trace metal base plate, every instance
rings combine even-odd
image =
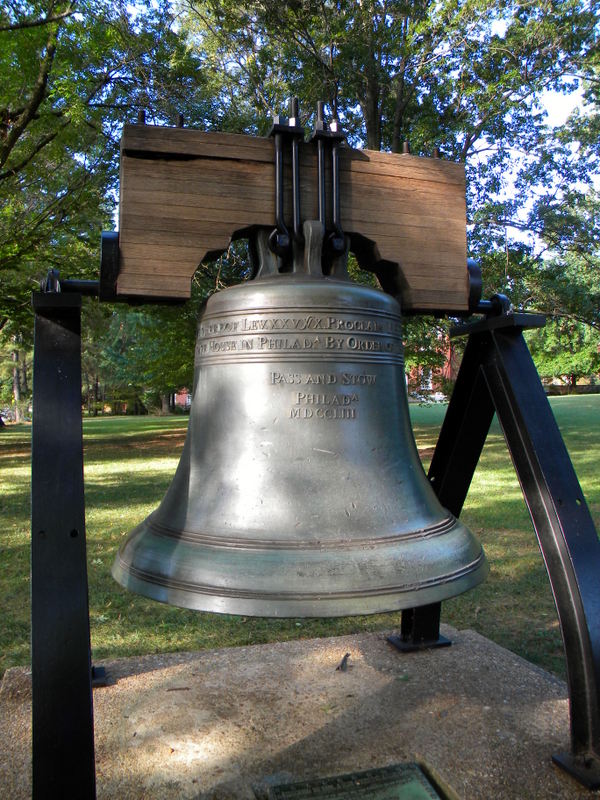
[[[379,769],[277,786],[270,789],[268,796],[269,800],[352,800],[362,798],[373,800],[443,800],[416,763],[405,763]]]
[[[105,667],[92,665],[91,672],[91,676],[92,688],[96,688],[105,687],[108,685],[108,678]]]
[[[397,649],[403,652],[411,652],[442,647],[446,647],[452,645],[452,641],[441,635],[435,640],[430,640],[416,641],[408,639],[409,640],[403,640],[400,636],[394,635],[386,637],[387,641]]]
[[[556,765],[563,769],[589,790],[595,790],[600,789],[600,759],[596,756],[592,754],[581,756],[576,756],[567,752],[562,752],[553,755],[552,760]]]

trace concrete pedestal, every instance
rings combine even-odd
[[[351,772],[416,760],[453,796],[467,800],[590,798],[589,793],[551,764],[551,753],[569,748],[568,699],[565,683],[477,634],[442,626],[442,633],[453,640],[453,647],[401,655],[386,642],[383,634],[368,634],[102,662],[113,683],[94,691],[97,788],[99,800],[161,800],[197,798],[252,800],[263,795],[269,784]],[[0,690],[0,795],[13,800],[30,797],[31,690],[29,670],[18,667],[7,672]],[[345,654],[350,653],[347,671],[335,670]]]

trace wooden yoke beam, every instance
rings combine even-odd
[[[232,239],[245,235],[258,226],[275,226],[274,151],[272,139],[233,134],[203,132],[189,129],[131,125],[124,128],[121,144],[119,271],[116,287],[117,296],[164,299],[185,299],[190,296],[192,276],[204,259],[215,257],[227,249]],[[343,147],[340,152],[341,224],[362,267],[376,273],[384,289],[400,298],[405,311],[466,312],[469,290],[466,249],[465,175],[463,165],[408,155],[355,150]],[[308,142],[300,145],[301,219],[317,219],[316,147]],[[291,219],[291,190],[286,192],[286,219]]]

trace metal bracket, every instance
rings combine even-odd
[[[335,256],[343,253],[346,248],[345,236],[341,226],[340,193],[339,162],[339,148],[345,137],[338,120],[334,117],[328,125],[324,118],[324,103],[320,100],[317,105],[317,115],[314,130],[310,140],[317,142],[318,190],[318,213],[324,236],[326,232],[326,191],[325,168],[325,154],[326,144],[331,146],[332,203],[332,220],[333,230],[326,239],[328,248]]]
[[[58,269],[50,269],[47,274],[46,278],[41,283],[41,292],[46,296],[63,293],[76,293],[80,295],[98,296],[100,289],[100,281],[90,280],[71,279],[61,280]]]
[[[484,320],[455,328],[450,335],[469,335],[465,352],[429,470],[428,476],[440,501],[457,517],[460,513],[495,412],[500,422],[531,517],[555,599],[565,650],[570,707],[571,753],[555,755],[552,760],[590,788],[600,788],[600,560],[600,542],[576,475],[522,333],[525,328],[543,326],[545,317],[538,315],[502,313]]]
[[[291,140],[292,164],[293,218],[293,238],[295,242],[301,245],[303,241],[300,214],[300,191],[298,141],[304,138],[304,132],[299,123],[299,103],[298,98],[293,98],[290,102],[290,116],[286,124],[277,114],[273,119],[273,123],[269,135],[274,138],[275,154],[275,192],[276,226],[269,237],[269,245],[272,251],[279,256],[284,257],[289,256],[291,247],[291,238],[284,220],[284,173],[283,150],[284,140]]]
[[[119,273],[119,233],[112,231],[103,231],[101,235],[101,253],[100,274],[99,297],[101,301],[113,301],[117,299],[116,290],[116,286]]]

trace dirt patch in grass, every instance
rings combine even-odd
[[[96,450],[108,449],[139,450],[151,450],[159,452],[167,449],[171,451],[183,446],[186,435],[186,431],[176,431],[156,434],[142,434],[134,438],[128,437],[123,437],[103,438],[97,441],[91,440],[84,445],[84,452],[92,452]]]
[[[433,456],[436,447],[418,447],[418,453],[420,458],[422,462],[426,463],[430,462]]]
[[[31,450],[29,446],[26,447],[18,445],[13,446],[15,447],[6,446],[2,446],[0,452],[0,461],[7,462],[13,459],[18,459],[29,458]]]

